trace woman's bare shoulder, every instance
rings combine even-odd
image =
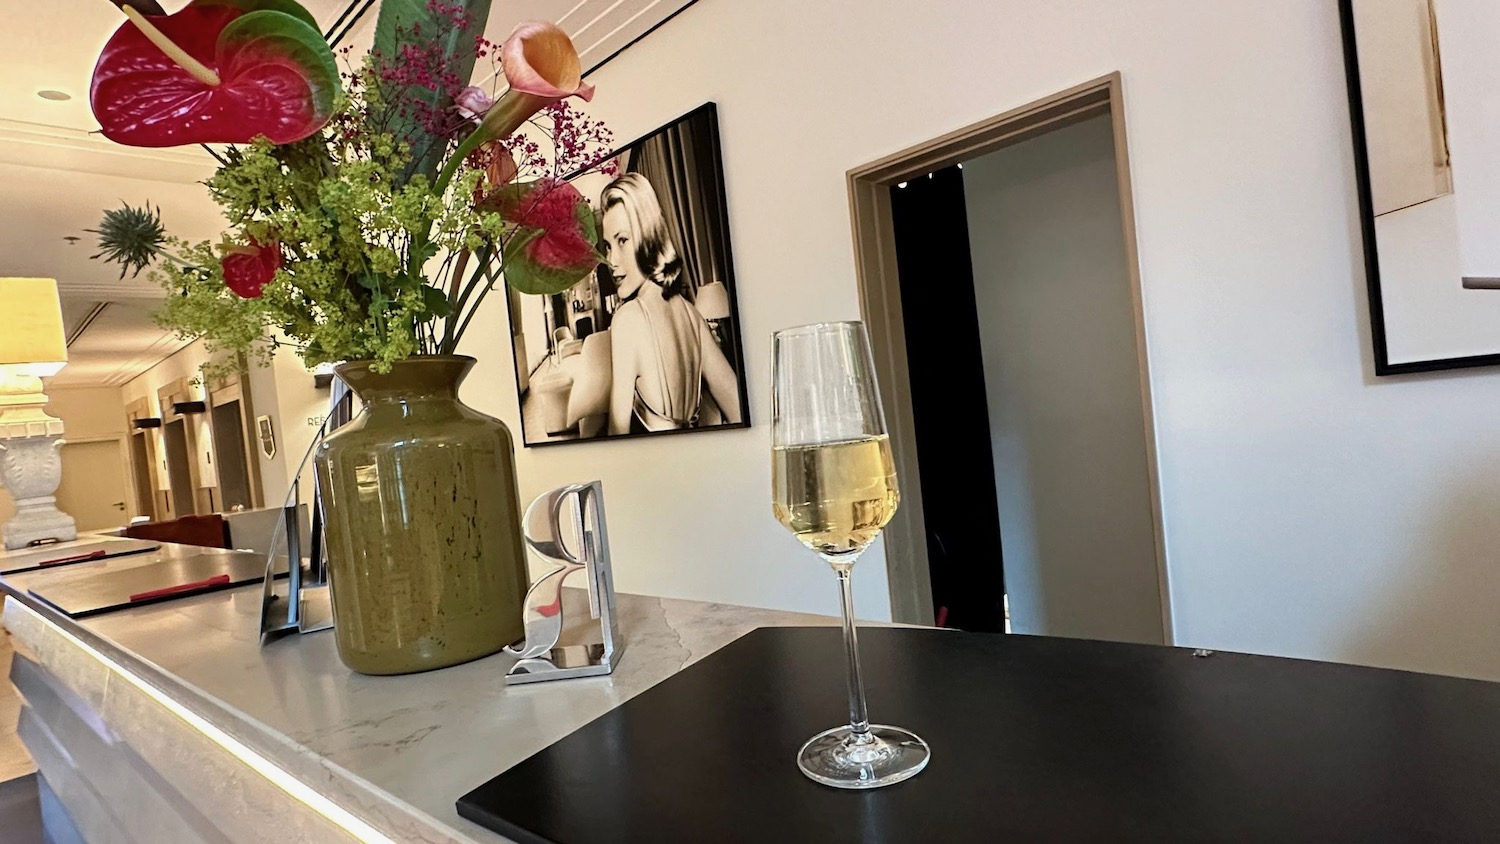
[[[633,300],[621,306],[611,317],[610,330],[613,331],[622,329],[629,330],[637,329],[645,324],[645,316],[638,301]]]

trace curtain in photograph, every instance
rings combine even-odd
[[[723,192],[716,155],[716,128],[705,114],[667,128],[641,143],[635,150],[628,168],[646,177],[656,191],[669,227],[683,259],[689,300],[695,300],[697,290],[705,284],[716,281],[729,282],[727,259],[723,246],[725,242]]]

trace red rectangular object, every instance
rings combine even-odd
[[[107,551],[100,549],[92,552],[59,558],[42,561],[36,564],[38,568],[104,558],[109,555]]]
[[[208,589],[217,586],[230,585],[231,579],[227,573],[206,579],[133,594],[127,599],[132,603]]]

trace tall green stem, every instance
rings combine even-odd
[[[436,191],[440,196],[444,193],[462,162],[483,143],[490,140],[503,140],[508,138],[536,113],[553,101],[545,98],[518,91],[512,88],[500,97],[485,114],[482,123],[460,143],[440,172],[434,185]]]

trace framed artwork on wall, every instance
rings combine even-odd
[[[1500,91],[1494,86],[1493,47],[1500,39],[1500,7],[1491,0],[1340,0],[1376,375],[1384,375],[1500,364],[1500,159],[1493,141],[1500,136]]]
[[[716,110],[711,102],[613,153],[614,176],[592,171],[570,180],[598,212],[603,261],[593,274],[559,295],[533,296],[510,291],[509,313],[525,446],[531,446],[748,427],[749,420]]]
[[[257,437],[262,455],[267,459],[273,459],[278,451],[271,417],[267,415],[256,416]]]

